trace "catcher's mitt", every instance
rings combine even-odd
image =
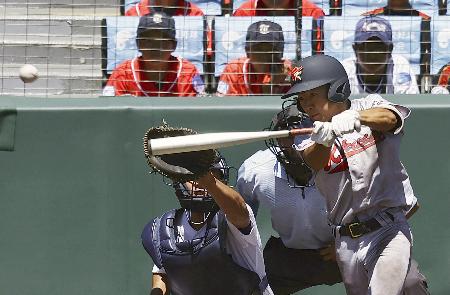
[[[196,134],[197,132],[187,128],[176,128],[168,126],[164,121],[163,126],[154,127],[150,128],[145,134],[144,139],[144,153],[148,164],[154,172],[158,172],[162,175],[171,179],[175,182],[181,182],[181,183],[195,180],[206,174],[217,160],[217,153],[214,149],[207,150],[181,153],[155,156],[151,154],[151,146],[149,149],[149,140],[157,138],[169,137]]]

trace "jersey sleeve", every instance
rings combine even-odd
[[[227,219],[227,251],[231,256],[234,262],[241,266],[258,274],[261,280],[265,280],[266,276],[260,236],[254,215],[250,207],[247,204],[247,207],[251,224],[251,231],[247,234],[243,233],[230,222]],[[263,292],[264,295],[274,294],[268,285],[267,287]]]
[[[394,88],[396,94],[420,94],[420,92],[417,83],[416,76],[408,60],[400,55],[393,56],[394,62]]]
[[[122,71],[121,67],[117,67],[113,72],[109,78],[106,85],[103,90],[103,96],[118,96],[125,95],[129,94],[129,93],[125,84],[126,79],[123,74]]]
[[[399,134],[403,129],[405,119],[409,117],[410,113],[410,109],[404,106],[397,104],[392,103],[383,98],[377,94],[371,94],[366,97],[361,99],[356,99],[352,101],[352,109],[359,110],[364,110],[372,108],[383,108],[388,109],[394,112],[398,117],[401,121],[400,125],[394,132],[394,134]]]
[[[220,78],[217,89],[217,95],[222,96],[224,96],[230,94],[230,92],[232,85],[233,82],[231,77],[232,73],[230,73],[226,70],[230,69],[228,65],[225,69],[225,70],[220,77]]]
[[[203,80],[199,73],[195,70],[192,77],[192,85],[195,91],[197,96],[204,96],[205,94],[205,85]]]
[[[217,95],[220,96],[231,95],[235,96],[242,95],[246,95],[247,93],[243,91],[242,87],[243,79],[242,75],[239,72],[239,61],[232,61],[226,66],[222,74],[221,74],[217,89]]]
[[[248,170],[248,159],[240,167],[238,172],[238,176],[236,186],[237,191],[241,194],[245,201],[251,208],[255,215],[257,215],[259,208],[260,203],[257,195],[254,190],[255,186],[255,174]]]
[[[155,274],[166,274],[164,267],[159,268],[157,265],[154,265],[152,269],[152,273]]]
[[[260,249],[261,243],[260,237],[253,212],[250,206],[246,205],[247,209],[249,213],[249,217],[251,225],[251,231],[247,234],[243,233],[227,219],[228,231],[227,236],[229,240],[226,242],[230,242],[233,246],[237,246],[236,249],[242,248],[236,252],[238,252],[243,255],[246,260],[249,260],[249,262],[253,262],[255,260],[254,258],[257,251],[247,251],[254,246],[258,246]],[[236,263],[240,264],[239,262]]]

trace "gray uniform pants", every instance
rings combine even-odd
[[[292,249],[285,247],[280,238],[271,237],[264,248],[264,256],[267,276],[271,287],[275,295],[288,295],[316,285],[331,285],[342,282],[341,274],[338,267],[337,263],[333,261],[324,261],[317,250],[308,250]],[[402,295],[429,295],[426,279],[419,271],[417,262],[411,259],[411,264],[405,282]]]
[[[385,224],[382,228],[370,233],[354,239],[350,237],[337,234],[336,241],[337,260],[348,295],[385,295],[414,294],[428,294],[425,276],[419,273],[415,260],[410,267],[411,243],[412,239],[409,226],[402,212],[394,213],[394,221]]]

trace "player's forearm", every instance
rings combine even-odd
[[[210,174],[208,174],[199,180],[199,184],[207,190],[209,194],[213,197],[217,204],[220,208],[227,216],[227,220],[233,224],[236,228],[240,229],[244,228],[248,226],[250,222],[249,215],[246,204],[244,200],[240,194],[233,189],[227,185],[223,183]]]
[[[313,170],[318,171],[324,168],[328,163],[330,157],[331,147],[327,147],[323,145],[316,143],[302,151],[302,155],[303,159],[309,167],[311,167]]]
[[[394,130],[398,125],[398,119],[395,113],[389,109],[381,108],[374,108],[370,109],[359,111],[361,125],[364,125],[369,127],[373,130],[384,132],[389,132]]]
[[[165,275],[156,273],[152,275],[152,290],[150,291],[150,295],[165,295],[169,294],[167,284],[166,282],[167,280],[165,276]]]

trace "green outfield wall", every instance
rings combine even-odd
[[[104,295],[149,294],[152,262],[141,246],[140,239],[141,230],[148,220],[177,205],[175,197],[171,189],[162,183],[161,178],[150,174],[143,155],[142,138],[147,128],[159,124],[163,118],[172,125],[192,128],[201,132],[228,131],[256,131],[267,127],[274,113],[280,110],[281,99],[271,97],[176,99],[168,98],[158,99],[108,98],[88,99],[49,99],[1,97],[0,105],[0,295],[79,295],[83,294]],[[412,108],[412,113],[406,124],[401,157],[412,179],[413,186],[420,199],[421,208],[411,220],[414,237],[413,255],[419,263],[423,273],[428,277],[431,293],[435,295],[450,295],[450,96],[402,96],[389,99]],[[222,149],[229,163],[237,168],[243,160],[257,150],[265,148],[264,142]],[[262,211],[257,219],[264,243],[272,232],[267,212]],[[342,284],[331,287],[315,287],[301,294],[345,294]]]

